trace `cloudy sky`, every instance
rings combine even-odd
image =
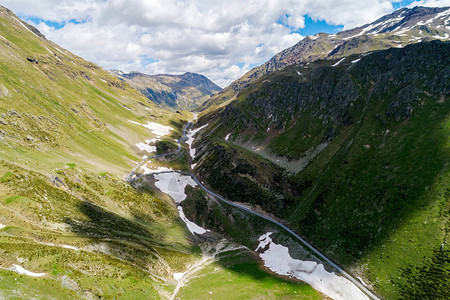
[[[129,71],[137,70],[148,74],[196,72],[207,76],[222,87],[227,85],[253,67],[262,64],[278,52],[296,43],[307,35],[312,35],[321,31],[332,33],[371,22],[383,15],[401,7],[418,5],[433,6],[450,6],[450,0],[425,0],[421,1],[401,0],[140,0],[0,0],[0,4],[10,9],[25,21],[35,26],[51,40],[85,59],[95,62],[105,68]]]

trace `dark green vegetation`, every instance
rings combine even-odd
[[[201,105],[213,94],[222,89],[204,76],[199,74],[187,72],[181,75],[168,75],[164,74],[156,75],[150,75],[134,72],[125,74],[116,70],[114,74],[115,75],[137,89],[154,103],[161,107],[172,110],[193,110]]]
[[[202,105],[202,110],[208,110],[225,105],[234,100],[237,94],[263,76],[286,67],[302,63],[310,63],[320,59],[335,60],[355,54],[366,53],[373,51],[387,49],[393,47],[402,47],[411,44],[439,39],[447,39],[450,30],[447,25],[448,14],[443,13],[449,8],[414,7],[412,8],[403,8],[382,17],[372,23],[331,35],[324,33],[319,33],[314,36],[308,36],[301,40],[293,46],[282,51],[262,65],[254,68],[225,88]]]
[[[212,188],[231,200],[245,201],[256,205],[284,220],[329,256],[354,272],[366,276],[373,284],[378,293],[387,298],[399,298],[408,288],[413,296],[448,284],[448,264],[435,262],[448,262],[448,252],[436,253],[442,244],[447,247],[449,226],[449,171],[448,167],[450,126],[449,111],[450,43],[430,42],[376,52],[366,56],[350,56],[335,67],[330,66],[337,61],[319,61],[291,66],[263,77],[239,93],[236,100],[227,106],[202,117],[199,122],[210,124],[200,140],[195,145],[199,150],[197,171]],[[433,282],[437,286],[412,286],[415,279],[424,284]],[[426,267],[429,262],[435,263],[440,272],[430,271]],[[415,272],[403,272],[407,267]],[[230,140],[223,139],[230,132]]]

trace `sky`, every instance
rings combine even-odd
[[[419,1],[407,0],[38,0],[0,0],[0,5],[7,7],[23,20],[36,27],[49,39],[72,52],[107,69],[118,69],[126,72],[137,71],[149,74],[181,74],[185,72],[193,72],[203,74],[220,86],[224,87],[254,67],[262,64],[278,52],[295,44],[308,35],[313,35],[319,32],[333,33],[372,22],[378,18],[399,8],[409,6],[450,6],[450,0],[423,0]]]

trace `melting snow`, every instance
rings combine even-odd
[[[368,297],[356,286],[348,280],[331,272],[326,271],[323,265],[312,261],[303,261],[293,258],[289,255],[289,251],[287,247],[274,243],[270,237],[273,232],[268,232],[259,238],[260,243],[256,249],[256,251],[268,248],[265,252],[259,254],[263,261],[265,266],[275,273],[296,278],[309,284],[314,288],[330,297],[334,299],[368,299]]]
[[[351,61],[352,64],[356,63],[361,60],[360,59],[359,57],[358,59],[354,60]]]
[[[173,275],[174,279],[178,281],[179,280],[183,277],[185,273],[174,273]]]
[[[172,127],[163,125],[158,123],[152,122],[147,122],[147,124],[141,124],[137,122],[130,120],[128,121],[131,122],[131,123],[145,127],[151,130],[153,134],[157,135],[159,137],[164,136],[169,134],[172,129]]]
[[[163,192],[169,194],[173,198],[176,203],[179,203],[186,199],[185,189],[188,184],[193,187],[197,186],[196,182],[189,176],[184,175],[174,172],[170,173],[166,173],[156,174],[153,175],[156,180],[155,185],[158,188]]]
[[[149,168],[146,166],[142,166],[141,169],[142,170],[144,171],[144,175],[157,173],[162,172],[169,171],[173,171],[172,169],[165,167],[158,167],[157,169],[153,169]]]
[[[343,58],[331,66],[334,67],[338,66],[341,62],[345,60],[345,57]]]
[[[0,229],[4,228],[5,227],[7,226],[0,223]]]
[[[449,34],[447,33],[445,33],[444,36],[438,36],[440,35],[433,36],[433,38],[438,39],[445,39],[449,38]]]
[[[155,135],[162,136],[168,135],[172,129],[170,126],[166,126],[158,123],[152,122],[147,122],[147,124],[145,125],[141,125],[151,130]]]
[[[196,182],[189,176],[184,175],[174,172],[168,173],[154,174],[154,178],[156,179],[155,186],[165,193],[169,194],[174,200],[178,204],[186,199],[185,189],[187,185],[191,185],[193,187],[197,186]],[[204,234],[207,230],[187,219],[185,215],[181,206],[178,206],[178,209],[180,217],[186,225],[188,229],[193,235],[198,234]],[[181,277],[184,275],[179,273]]]
[[[228,133],[225,138],[225,140],[228,140],[231,134],[232,133]]]
[[[153,139],[146,140],[144,141],[148,144],[150,144],[155,143],[161,139],[159,138],[151,138]]]
[[[32,31],[25,25],[19,20],[13,16],[14,19],[22,26],[30,32],[34,34],[35,36],[36,34]]]
[[[76,247],[68,245],[62,245],[62,248],[71,249],[72,250],[79,251],[80,249]]]
[[[36,273],[29,271],[18,265],[14,264],[13,265],[9,270],[16,272],[20,274],[26,275],[34,277],[41,277],[45,275],[45,273]]]
[[[135,145],[142,151],[146,151],[150,153],[152,152],[156,152],[156,146],[151,146],[147,144],[141,142]]]
[[[183,208],[180,206],[178,206],[179,214],[181,218],[185,223],[188,229],[193,235],[198,234],[200,235],[206,233],[207,231],[207,230],[196,224],[187,219],[183,211]]]
[[[189,148],[189,152],[192,159],[196,158],[195,157],[196,149],[194,148],[192,148],[192,143],[194,142],[195,138],[194,136],[198,133],[197,132],[209,125],[207,124],[205,125],[193,130],[190,130],[188,134],[187,135],[187,139],[186,144],[188,144]]]

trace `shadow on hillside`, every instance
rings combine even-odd
[[[69,225],[71,231],[83,237],[91,239],[93,243],[91,246],[103,253],[106,248],[106,252],[113,255],[131,262],[145,266],[149,260],[157,259],[154,253],[155,246],[164,247],[163,243],[164,239],[165,233],[160,230],[152,230],[138,222],[137,218],[133,220],[127,219],[89,202],[83,202],[79,204],[79,211],[87,218],[83,221],[70,219],[66,219],[65,223]]]

